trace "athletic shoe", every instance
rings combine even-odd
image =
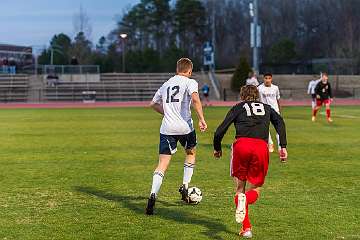
[[[188,190],[185,186],[183,183],[183,185],[181,185],[179,189],[179,193],[181,194],[181,200],[182,200],[187,203],[191,202],[189,200],[188,194]]]
[[[246,195],[243,193],[239,193],[238,196],[238,201],[236,210],[235,215],[235,219],[237,223],[242,223],[245,217],[246,213]]]
[[[327,120],[329,123],[333,122],[333,121],[330,117],[328,118],[327,119]]]
[[[245,230],[243,229],[242,228],[239,234],[241,236],[245,238],[252,238],[252,233],[251,228],[246,228]]]
[[[274,145],[273,144],[269,144],[268,147],[270,153],[274,152]]]
[[[153,215],[154,211],[155,201],[156,201],[156,197],[155,193],[152,193],[149,198],[148,201],[148,203],[146,209],[146,214],[149,215]]]
[[[316,121],[316,117],[314,116],[312,116],[312,120],[311,118],[312,122],[314,122]]]

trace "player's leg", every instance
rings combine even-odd
[[[314,94],[310,95],[312,96],[312,101],[311,103],[312,107],[312,111],[316,106],[316,95]]]
[[[249,205],[255,204],[260,195],[260,193],[261,187],[256,186],[250,183],[248,183],[248,189],[245,193],[246,197],[246,212],[245,217],[242,223],[242,228],[240,231],[239,235],[243,236],[244,237],[250,238],[252,237],[252,233],[251,229],[252,227],[249,216]]]
[[[175,153],[176,152],[176,148],[177,140],[172,136],[171,136],[160,134],[159,155],[159,161],[157,166],[154,171],[153,175],[152,184],[150,195],[146,209],[146,214],[151,215],[153,214],[154,210],[155,203],[157,196],[162,184],[165,173],[169,165],[171,159],[171,155]]]
[[[333,122],[333,120],[331,118],[330,102],[330,101],[331,100],[328,100],[325,105],[326,107],[326,111],[327,121],[329,122]]]
[[[161,154],[159,156],[159,162],[153,174],[153,177],[151,190],[150,195],[146,209],[146,214],[151,215],[153,214],[154,210],[155,202],[159,191],[163,181],[164,175],[169,165],[171,159],[171,155],[167,155]]]
[[[316,116],[318,111],[321,107],[322,105],[322,101],[318,99],[316,101],[316,106],[313,110],[312,115],[312,121],[314,122],[316,120]]]
[[[252,141],[247,138],[239,138],[233,143],[232,148],[231,169],[231,175],[234,179],[236,186],[236,193],[234,197],[234,201],[236,206],[235,214],[235,218],[236,222],[240,223],[244,220],[246,212],[246,202],[245,189],[247,177],[249,166],[249,162],[252,157]]]
[[[264,183],[268,168],[269,157],[269,153],[267,150],[266,143],[260,140],[253,144],[257,146],[253,152],[252,158],[249,165],[250,165],[247,177],[247,181],[248,189],[245,193],[246,199],[246,213],[244,219],[242,223],[242,228],[239,234],[244,237],[248,237],[248,238],[252,237],[251,226],[249,215],[250,215],[249,209],[249,205],[251,205],[255,203],[259,197],[261,187]]]
[[[157,196],[161,186],[165,173],[169,165],[171,159],[171,155],[160,154],[159,157],[159,161],[158,165],[155,170],[153,176],[153,182],[151,190],[151,194],[155,193],[156,197]]]
[[[272,152],[270,153],[274,152],[274,146],[272,138],[270,133],[269,131],[268,146],[269,152]]]
[[[186,202],[189,202],[188,194],[187,190],[191,181],[193,175],[196,162],[196,146],[197,144],[196,135],[195,131],[192,132],[179,138],[179,140],[180,144],[184,147],[186,155],[185,158],[184,165],[183,178],[183,182],[181,186],[180,187],[179,191],[181,195],[181,199]]]
[[[242,223],[246,215],[246,198],[245,191],[246,181],[240,179],[236,177],[234,177],[234,180],[236,184],[236,193],[234,198],[234,202],[236,207],[235,215],[235,219],[237,223]]]

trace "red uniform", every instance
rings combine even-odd
[[[285,148],[287,143],[286,136],[285,124],[282,118],[271,106],[255,101],[245,101],[235,105],[230,111],[229,111],[224,120],[219,126],[215,132],[213,142],[215,151],[221,151],[221,142],[223,137],[230,125],[234,124],[236,131],[236,139],[233,145],[231,164],[231,175],[236,177],[241,180],[245,181],[246,180],[257,186],[262,186],[268,169],[269,155],[268,147],[267,145],[269,133],[269,124],[272,123],[279,134],[281,147]]]
[[[247,181],[254,185],[259,186],[263,185],[267,174],[269,161],[269,153],[268,149],[267,142],[261,139],[241,137],[236,139],[232,146],[231,172],[231,176],[236,177],[243,181]]]
[[[326,105],[331,103],[330,99],[316,99],[316,103],[318,107],[321,107],[324,103]]]

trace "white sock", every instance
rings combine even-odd
[[[155,193],[155,196],[157,196],[161,186],[163,180],[164,174],[161,172],[154,172],[153,177],[152,187],[151,190],[151,194],[154,193]]]
[[[188,186],[191,181],[191,180],[193,173],[195,165],[196,164],[188,163],[184,163],[184,170],[183,183],[185,186],[185,188],[188,188]]]
[[[316,105],[315,101],[312,101],[312,109],[314,109]]]

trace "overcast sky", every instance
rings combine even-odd
[[[15,44],[28,46],[32,45],[36,45],[40,46],[48,44],[53,35],[63,32],[73,38],[75,34],[73,24],[73,18],[75,14],[79,12],[80,6],[88,13],[92,27],[91,39],[95,44],[100,37],[107,34],[116,27],[116,17],[122,14],[125,9],[137,4],[141,0],[49,0],[0,0],[0,7],[1,11],[0,18],[0,43]]]

